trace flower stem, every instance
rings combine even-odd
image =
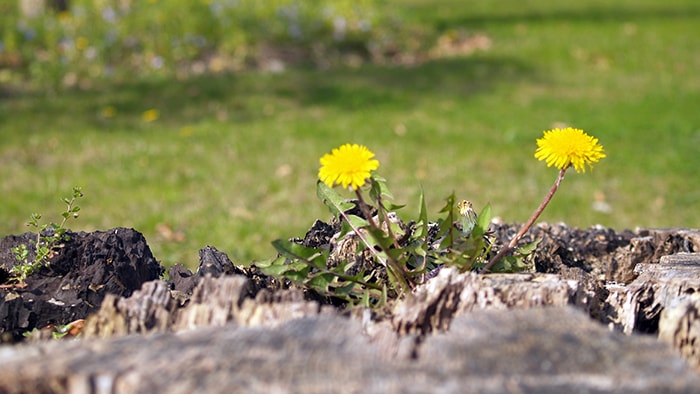
[[[355,192],[358,199],[358,204],[360,209],[371,227],[376,228],[379,226],[375,223],[367,204],[365,202],[359,189],[356,189]]]
[[[411,286],[405,276],[405,272],[397,261],[385,250],[387,258],[386,260],[381,259],[372,246],[362,235],[359,231],[356,231],[358,235],[368,248],[372,254],[374,254],[383,265],[387,268],[389,276],[393,276],[399,284],[403,292],[407,293],[411,291]],[[378,224],[374,220],[368,207],[359,189],[355,190],[358,200],[358,204],[369,225],[376,230],[381,230]],[[388,222],[387,226],[390,232],[390,225]],[[346,217],[346,219],[352,228],[352,225]],[[378,209],[381,209],[381,205]]]
[[[555,182],[540,205],[534,212],[530,218],[520,229],[516,235],[512,238],[510,242],[497,253],[482,270],[482,273],[488,273],[493,266],[497,263],[508,253],[513,250],[522,237],[531,227],[541,214],[553,197],[564,177],[566,171],[568,167],[561,169]]]

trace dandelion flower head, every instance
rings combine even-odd
[[[560,169],[565,169],[572,165],[577,172],[585,172],[585,166],[587,165],[592,169],[592,164],[597,162],[602,158],[606,157],[603,146],[599,144],[597,138],[587,135],[583,130],[569,127],[563,129],[557,128],[550,130],[544,132],[544,136],[537,140],[537,149],[535,153],[535,158],[542,161],[546,161],[548,167],[553,165]]]
[[[143,121],[148,123],[156,121],[160,116],[160,113],[158,109],[148,109],[142,113],[142,119]]]
[[[371,176],[371,171],[376,170],[379,165],[379,160],[373,159],[374,155],[366,146],[355,144],[345,144],[332,150],[331,154],[325,154],[320,160],[321,167],[318,175],[320,180],[330,187],[336,185],[340,185],[345,188],[351,187],[354,191],[365,184],[366,179]]]

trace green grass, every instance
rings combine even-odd
[[[618,229],[637,227],[697,227],[700,220],[700,73],[699,4],[694,0],[601,2],[501,1],[463,1],[387,0],[406,21],[435,36],[454,29],[486,34],[492,41],[491,49],[463,57],[436,60],[410,67],[366,65],[356,69],[291,70],[279,75],[252,73],[224,76],[205,76],[184,81],[149,80],[48,96],[38,92],[10,90],[0,97],[0,234],[23,233],[29,214],[36,211],[57,222],[62,198],[77,184],[84,188],[81,217],[70,224],[75,231],[131,226],[144,233],[158,260],[196,266],[198,249],[213,244],[239,263],[273,256],[273,239],[302,236],[315,219],[328,219],[330,215],[314,194],[319,157],[345,141],[366,144],[382,162],[378,172],[387,178],[398,203],[405,203],[404,216],[416,216],[419,191],[423,188],[433,220],[450,191],[473,201],[478,211],[487,203],[507,222],[523,222],[542,199],[558,172],[533,159],[536,137],[559,122],[582,128],[600,139],[609,156],[584,175],[570,171],[541,221],[561,221],[580,227],[601,224]],[[184,233],[184,241],[168,240],[158,229],[161,223]],[[606,214],[591,209],[596,195],[603,195],[613,210]],[[140,120],[143,110],[159,108],[161,118],[149,124]],[[117,111],[111,119],[99,115],[109,105]]]

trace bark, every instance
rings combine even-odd
[[[212,246],[200,251],[200,268],[194,274],[181,267],[170,268],[170,281],[152,280],[131,294],[106,293],[100,309],[86,319],[81,341],[51,341],[0,348],[0,393],[40,392],[112,392],[116,393],[165,392],[464,392],[466,387],[471,392],[694,392],[700,386],[700,341],[700,253],[673,253],[677,250],[698,250],[698,231],[648,232],[605,253],[601,238],[616,240],[614,234],[602,232],[588,240],[596,252],[595,259],[571,261],[557,242],[547,246],[557,257],[555,273],[488,274],[460,273],[451,268],[442,268],[438,275],[386,310],[341,310],[309,299],[306,293],[260,275],[251,268],[237,266]],[[581,251],[571,248],[572,256],[583,256]],[[620,263],[611,271],[611,258]]]
[[[627,336],[609,331],[571,307],[552,307],[527,310],[503,310],[477,311],[454,318],[449,331],[429,336],[413,352],[388,359],[381,353],[381,346],[363,334],[362,322],[335,314],[294,319],[275,327],[242,327],[235,324],[197,329],[177,334],[134,335],[110,339],[88,339],[78,342],[52,342],[21,349],[10,349],[0,353],[0,391],[8,393],[103,392],[121,393],[262,392],[321,393],[354,392],[384,393],[389,392],[473,392],[693,392],[700,383],[700,377],[666,346],[649,337]]]

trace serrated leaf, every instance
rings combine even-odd
[[[446,199],[446,203],[444,207],[438,212],[443,213],[447,213],[449,217],[453,217],[455,212],[455,201],[456,197],[454,192],[452,192]],[[450,222],[452,223],[455,221],[453,220]]]
[[[383,196],[389,200],[393,200],[393,196],[388,188],[386,179],[374,173],[370,178],[371,185],[370,192],[370,196],[373,200],[377,201],[379,197]]]
[[[276,265],[283,265],[287,262],[286,258],[280,256],[272,259],[258,260],[260,261],[255,261],[250,265],[254,265],[258,268],[264,268]]]
[[[302,269],[302,267],[292,267],[292,264],[290,264],[290,269],[284,272],[284,277],[297,282],[302,282],[308,278],[311,267],[305,264]]]
[[[390,237],[385,232],[381,230],[376,228],[368,227],[367,229],[369,233],[370,237],[366,238],[370,245],[368,246],[372,247],[379,246],[382,251],[388,250],[392,247],[394,240]]]
[[[428,232],[428,225],[429,225],[426,205],[423,188],[421,187],[419,198],[419,208],[418,223],[419,229],[415,235],[418,239],[423,239],[427,236]]]
[[[348,201],[334,190],[326,185],[326,184],[319,180],[317,183],[317,195],[321,200],[329,209],[332,215],[337,216],[346,211],[352,208],[354,204]]]
[[[368,221],[365,219],[355,215],[347,215],[347,218],[354,228],[359,229],[368,226]]]
[[[282,255],[286,257],[291,260],[302,260],[307,261],[311,259],[317,255],[321,253],[318,249],[306,247],[306,246],[295,243],[288,240],[277,239],[272,242],[273,247]]]
[[[521,255],[528,255],[534,252],[541,241],[541,239],[537,240],[522,246],[516,248],[516,252]]]
[[[290,268],[285,265],[272,265],[268,266],[259,266],[258,269],[264,274],[270,276],[281,277],[285,272],[289,270],[289,269]]]
[[[334,292],[339,295],[348,296],[352,295],[353,291],[355,287],[360,286],[356,283],[348,280],[347,284],[334,287]]]
[[[320,289],[324,291],[328,291],[328,290],[331,285],[336,279],[336,275],[329,273],[322,273],[315,275],[304,282],[309,286],[315,289]]]
[[[442,238],[440,245],[440,249],[450,249],[454,247],[455,233],[454,225],[455,219],[455,195],[453,191],[450,196],[447,197],[445,206],[440,211],[440,213],[447,213],[446,217],[443,219],[439,219],[437,223],[439,227],[438,238]]]

